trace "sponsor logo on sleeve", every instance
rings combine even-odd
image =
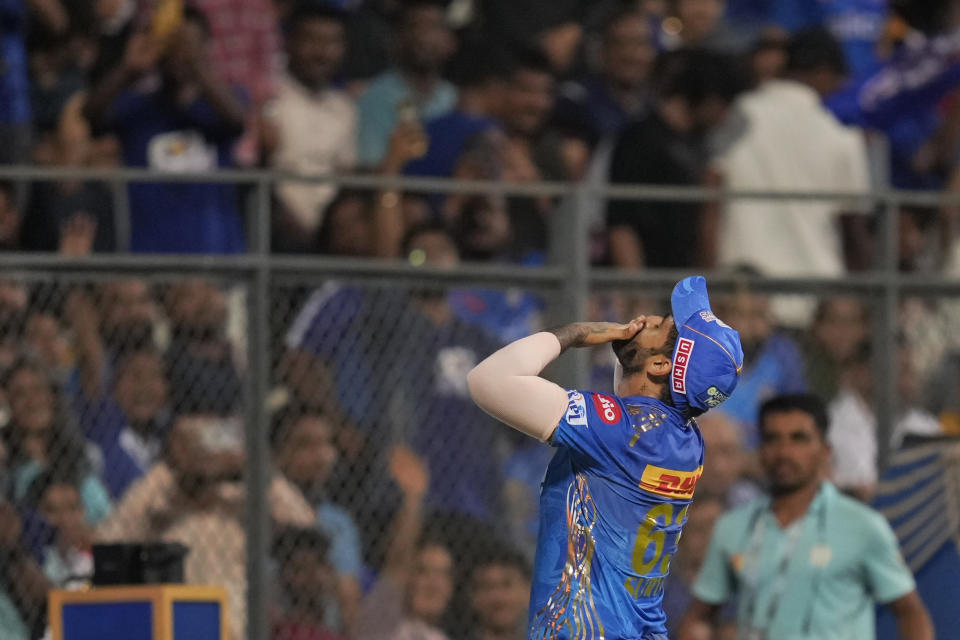
[[[574,426],[587,426],[587,411],[584,396],[579,391],[569,390],[567,392],[569,402],[567,411],[565,417],[567,423]]]
[[[692,471],[681,471],[664,468],[649,464],[645,468],[639,485],[641,489],[672,499],[692,499],[697,482],[702,474],[702,466]]]
[[[594,406],[600,418],[606,423],[612,425],[618,424],[622,418],[622,411],[616,400],[608,396],[601,394],[595,394],[593,397]]]
[[[672,374],[672,386],[674,392],[686,394],[685,378],[687,369],[694,345],[694,341],[686,338],[680,338],[678,342],[676,355],[674,359]]]

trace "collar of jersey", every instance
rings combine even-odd
[[[653,405],[666,411],[671,413],[683,423],[686,423],[683,412],[673,406],[669,405],[658,399],[651,396],[636,395],[630,396],[619,396],[620,400],[625,404],[632,400],[637,404],[641,404]]]

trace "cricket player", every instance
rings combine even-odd
[[[733,392],[741,372],[743,356],[738,333],[716,318],[711,310],[704,277],[696,276],[679,282],[672,293],[672,315],[639,317],[628,323],[575,323],[520,339],[494,353],[471,371],[467,379],[474,402],[494,417],[557,448],[543,482],[540,503],[540,528],[534,571],[528,627],[528,638],[609,638],[666,640],[665,616],[661,605],[664,582],[703,466],[704,444],[694,418],[724,401]],[[588,347],[610,342],[622,372],[614,396],[584,391],[566,390],[538,376],[545,366],[570,347]]]

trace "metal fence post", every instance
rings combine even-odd
[[[248,282],[247,301],[248,323],[248,356],[246,442],[247,540],[247,640],[268,640],[267,605],[268,601],[267,564],[271,531],[267,495],[270,472],[269,445],[267,435],[268,414],[265,401],[270,380],[269,301],[270,270],[269,253],[270,231],[270,181],[262,177],[256,183],[256,210],[250,230],[251,251],[260,259]]]
[[[551,299],[546,312],[545,325],[550,327],[587,319],[587,305],[589,298],[589,241],[585,208],[591,192],[587,184],[580,184],[570,191],[563,199],[551,218],[548,252],[550,264],[560,267],[563,273],[563,280],[558,292]],[[589,378],[589,349],[573,349],[546,370],[546,375],[563,386],[574,388],[585,388]]]
[[[875,315],[876,331],[873,339],[874,355],[875,386],[874,391],[877,421],[878,467],[882,471],[886,466],[890,454],[891,438],[900,408],[898,393],[897,377],[899,368],[897,364],[898,304],[900,294],[898,278],[898,268],[899,202],[895,194],[887,192],[881,209],[879,268],[883,283],[878,293],[879,297]]]
[[[581,321],[587,320],[589,298],[590,244],[588,221],[586,213],[590,202],[591,191],[589,183],[582,183],[577,186],[572,198],[572,205],[569,217],[568,232],[565,236],[564,246],[569,273],[563,288],[563,298],[569,305],[568,315],[570,320]],[[571,355],[573,371],[572,386],[581,389],[586,388],[589,382],[590,349],[574,349]]]
[[[115,179],[110,181],[111,199],[113,204],[114,224],[114,232],[117,252],[122,253],[129,252],[131,237],[131,227],[129,193],[129,183]]]

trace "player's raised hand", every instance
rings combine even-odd
[[[406,445],[397,445],[391,450],[389,464],[391,477],[405,495],[417,497],[424,495],[429,487],[429,473],[426,463]]]
[[[627,340],[632,338],[642,329],[643,323],[643,319],[637,318],[625,324],[602,322],[585,323],[587,330],[582,342],[584,346],[590,346],[602,344],[618,340]]]
[[[640,316],[625,324],[606,322],[583,322],[573,323],[560,328],[551,330],[560,342],[562,349],[573,347],[586,347],[599,345],[619,340],[629,340],[642,330],[645,323],[645,316]]]

